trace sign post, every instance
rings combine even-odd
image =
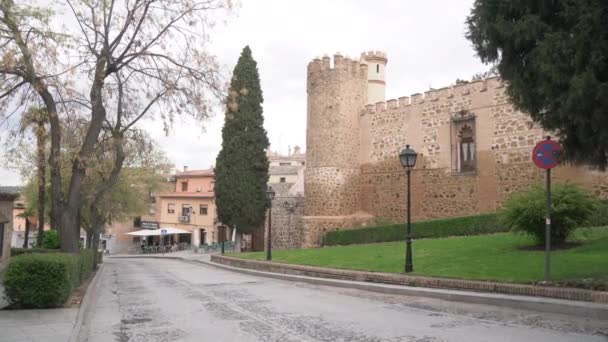
[[[556,142],[551,140],[550,136],[547,136],[545,140],[539,142],[533,150],[532,159],[536,166],[546,170],[546,207],[545,230],[545,273],[544,278],[546,283],[551,283],[551,278],[550,260],[551,242],[550,240],[551,232],[551,169],[558,165],[562,154],[561,146]]]

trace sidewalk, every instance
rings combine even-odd
[[[68,341],[78,314],[78,308],[67,308],[65,309],[27,310],[4,310],[0,311],[0,342],[64,342]]]

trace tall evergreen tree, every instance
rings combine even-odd
[[[507,83],[507,94],[517,107],[531,114],[532,118],[546,129],[557,133],[563,145],[567,157],[571,161],[587,163],[605,169],[608,163],[608,2],[604,0],[560,0],[514,1],[476,0],[467,22],[468,28],[467,37],[472,43],[482,62],[495,63],[501,76]]]
[[[226,104],[225,120],[222,132],[222,148],[216,160],[215,175],[215,189],[218,218],[224,225],[236,226],[238,231],[244,233],[250,232],[262,225],[265,219],[265,212],[269,204],[266,195],[269,165],[266,153],[269,143],[266,132],[263,126],[263,111],[262,107],[263,99],[257,64],[253,58],[250,47],[246,46],[243,50],[234,71]]]

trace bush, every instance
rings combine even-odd
[[[13,305],[23,308],[49,308],[62,306],[69,296],[73,289],[80,285],[92,272],[94,251],[86,250],[78,254],[54,253],[28,253],[17,256],[11,259],[4,278],[4,284],[7,296]]]
[[[11,248],[11,255],[12,257],[24,254],[41,253],[56,253],[60,252],[56,249],[35,248]]]
[[[499,225],[495,214],[485,214],[481,215],[416,222],[412,224],[412,236],[415,238],[436,238],[453,236],[488,234],[509,230]],[[344,245],[399,241],[404,240],[406,228],[404,223],[397,224],[383,225],[363,228],[335,231],[330,232],[325,235],[323,245]]]
[[[599,227],[608,226],[608,200],[600,200],[596,208],[591,215],[589,219],[587,224],[591,227]]]
[[[59,238],[58,234],[56,230],[48,230],[50,231],[45,231],[43,239],[43,243],[42,247],[46,249],[59,249],[60,247]]]
[[[572,184],[557,184],[552,187],[551,244],[563,244],[574,229],[587,224],[598,204],[596,197]],[[538,245],[545,245],[545,237],[546,195],[544,187],[535,187],[516,193],[507,200],[499,214],[499,219],[502,224],[508,227],[513,231],[531,235]]]

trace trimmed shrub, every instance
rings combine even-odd
[[[599,201],[596,208],[591,215],[587,223],[588,227],[599,227],[608,226],[608,200],[604,199]]]
[[[563,244],[574,229],[587,224],[593,213],[597,208],[599,203],[596,197],[574,185],[566,183],[552,185],[551,243],[556,245]],[[500,223],[514,231],[531,235],[538,245],[545,245],[545,237],[546,195],[544,188],[539,186],[513,194],[505,203],[499,214]]]
[[[59,249],[60,247],[58,232],[55,230],[49,230],[44,233],[43,242],[43,243],[42,247],[46,249]]]
[[[23,308],[48,308],[61,306],[69,296],[73,287],[78,284],[79,262],[78,255],[73,255],[61,253],[51,254],[24,254],[11,259],[4,281],[6,293],[11,302]]]
[[[412,223],[412,236],[415,238],[437,238],[455,236],[487,234],[508,231],[508,229],[498,224],[496,214],[484,214],[481,215],[424,221]],[[382,225],[356,229],[333,231],[326,234],[323,240],[323,245],[342,245],[376,243],[381,242],[400,241],[405,239],[406,228],[404,223],[398,224]]]
[[[22,254],[43,253],[58,253],[59,251],[58,249],[54,249],[36,248],[11,248],[11,255],[12,257],[17,256]]]
[[[11,259],[4,278],[4,284],[7,296],[12,304],[21,308],[46,308],[59,307],[63,305],[74,288],[78,287],[90,274],[93,268],[93,262],[94,251],[84,249],[80,254],[54,253],[26,253],[15,257]]]

